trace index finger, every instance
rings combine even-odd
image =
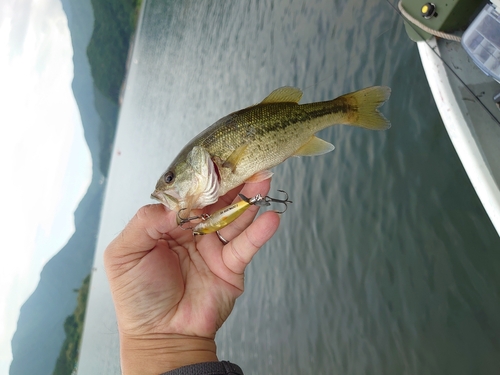
[[[270,188],[271,178],[267,179],[256,183],[245,183],[231,190],[223,196],[219,197],[218,201],[209,207],[209,211],[212,212],[222,208],[233,203],[240,192],[249,198],[251,198],[258,193],[266,195]]]
[[[148,251],[154,248],[158,240],[162,238],[164,234],[176,228],[177,226],[175,212],[167,210],[162,204],[155,204],[142,207],[134,216],[119,235],[111,242],[105,252],[105,256],[112,257],[123,257]]]

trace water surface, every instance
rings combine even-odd
[[[394,93],[382,110],[394,126],[387,132],[374,132],[337,125],[318,134],[337,147],[332,153],[315,158],[293,158],[275,169],[272,189],[286,189],[294,203],[283,216],[280,231],[254,259],[246,274],[246,292],[237,302],[235,310],[217,336],[219,358],[237,362],[247,374],[295,374],[318,373],[361,374],[497,374],[500,367],[500,241],[462,167],[440,119],[423,72],[416,46],[405,35],[402,19],[385,0],[202,2],[146,1],[120,119],[104,209],[88,311],[79,374],[119,373],[118,339],[111,301],[102,266],[102,250],[142,204],[150,203],[149,197],[156,180],[187,141],[214,121],[231,112],[258,102],[278,86],[291,85],[304,89],[303,102],[325,100],[371,85],[389,85]]]

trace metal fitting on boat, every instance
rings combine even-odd
[[[432,3],[425,3],[421,8],[421,14],[425,19],[429,19],[437,16],[436,7],[436,5]]]

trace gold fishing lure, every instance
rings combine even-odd
[[[262,206],[269,206],[273,202],[281,203],[285,205],[285,209],[282,211],[275,211],[280,214],[285,212],[287,208],[287,203],[291,203],[293,202],[288,200],[288,194],[282,190],[278,190],[286,195],[285,200],[278,199],[267,196],[263,197],[259,194],[252,198],[247,198],[242,194],[238,194],[242,200],[225,207],[211,214],[205,214],[198,216],[190,217],[183,219],[179,215],[182,210],[180,210],[177,216],[177,220],[182,229],[191,229],[194,235],[202,235],[216,232],[225,227],[234,221],[246,211],[251,205]],[[194,220],[200,220],[202,221],[189,228],[184,228],[183,225]]]

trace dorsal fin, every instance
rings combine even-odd
[[[277,89],[271,92],[261,103],[262,104],[277,103],[282,102],[293,103],[298,103],[300,100],[303,94],[301,90],[294,87],[286,86]]]

